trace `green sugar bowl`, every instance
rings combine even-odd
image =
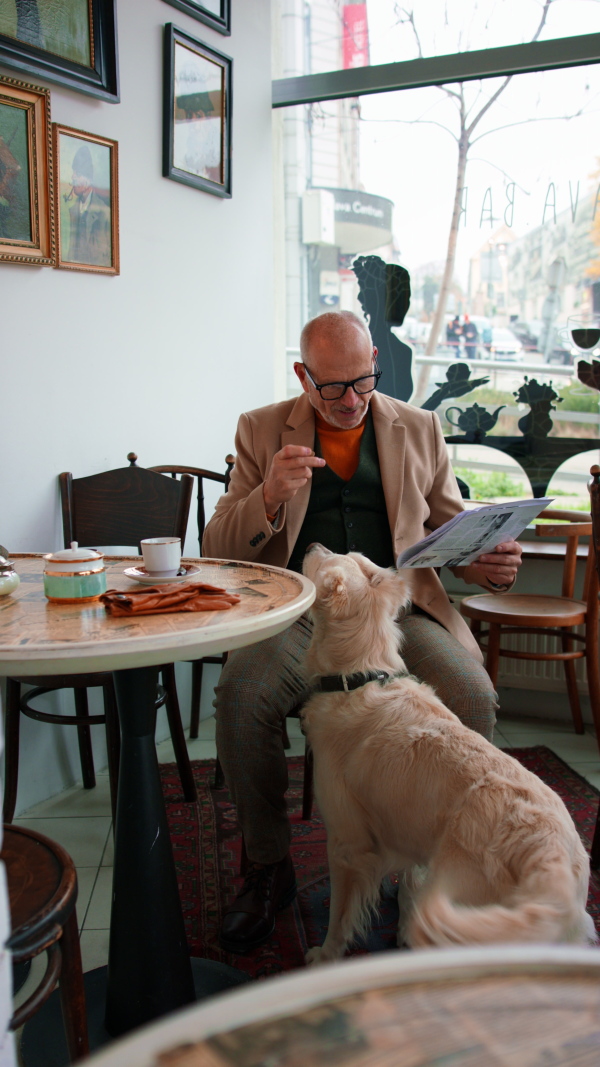
[[[49,601],[55,603],[83,603],[97,600],[106,590],[106,578],[103,555],[92,550],[79,548],[77,542],[71,542],[71,548],[44,555],[44,592]]]

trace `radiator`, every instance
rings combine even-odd
[[[511,659],[501,656],[497,685],[523,689],[531,689],[561,692],[566,692],[565,676],[563,663],[559,661],[536,661]],[[557,638],[540,634],[512,635],[502,636],[501,647],[515,650],[540,653],[557,651],[559,647]],[[575,661],[575,668],[579,691],[583,695],[587,695],[587,673],[584,659]],[[452,593],[450,598],[458,611],[462,596]],[[584,627],[577,627],[574,632],[584,635]]]

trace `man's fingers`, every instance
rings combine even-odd
[[[292,445],[286,445],[276,454],[275,459],[280,458],[286,459],[296,457],[310,457],[315,455],[314,451],[310,448],[306,446]]]
[[[279,465],[280,469],[292,471],[299,468],[313,468],[325,466],[326,461],[320,457],[314,456],[311,457],[301,456],[287,458],[281,461]]]

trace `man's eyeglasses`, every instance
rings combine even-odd
[[[303,364],[307,378],[324,400],[333,400],[342,398],[349,387],[352,387],[355,393],[359,394],[367,394],[374,391],[381,376],[381,372],[378,367],[376,360],[375,363],[375,373],[355,379],[350,381],[326,383],[319,385],[315,382],[307,367]]]

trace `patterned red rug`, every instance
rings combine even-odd
[[[317,810],[309,824],[300,819],[303,761],[299,756],[288,759],[290,785],[288,801],[292,824],[292,853],[299,889],[295,902],[278,915],[275,933],[267,942],[245,956],[234,956],[220,949],[218,936],[223,905],[232,899],[239,884],[241,840],[234,807],[226,789],[212,791],[209,787],[214,771],[214,761],[194,761],[193,766],[198,788],[199,804],[184,803],[175,764],[161,765],[161,773],[191,955],[227,962],[246,972],[253,978],[261,978],[302,966],[307,948],[323,942],[328,922],[329,890],[325,830]],[[588,850],[592,839],[600,793],[547,747],[538,746],[508,751],[558,793],[565,803]],[[392,884],[382,892],[379,919],[366,942],[353,949],[352,955],[394,948],[398,913]],[[600,934],[600,873],[592,872],[588,906]]]

